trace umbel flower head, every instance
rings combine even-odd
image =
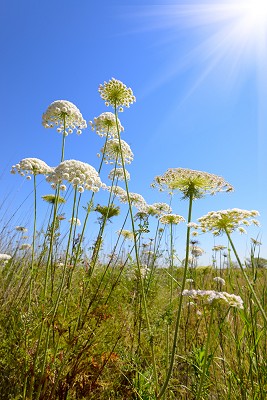
[[[142,212],[146,213],[148,215],[154,216],[158,217],[165,214],[169,214],[172,213],[172,209],[171,208],[168,204],[158,202],[160,203],[154,203],[150,205],[148,204],[145,205],[144,209],[142,209]]]
[[[94,122],[90,121],[89,122],[93,131],[97,131],[95,132],[101,137],[106,136],[104,137],[112,138],[110,137],[116,138],[118,137],[118,133],[115,114],[111,112],[105,112],[98,116],[98,117],[94,118]],[[118,118],[118,126],[119,132],[125,131]]]
[[[77,135],[81,134],[81,130],[86,128],[87,126],[86,122],[83,118],[81,113],[77,107],[72,103],[66,100],[57,100],[50,104],[48,108],[45,112],[42,117],[42,125],[46,128],[50,128],[57,127],[57,131],[64,134],[66,136],[72,133],[75,128],[77,133]]]
[[[162,224],[172,224],[176,225],[182,222],[185,222],[185,219],[181,216],[177,214],[165,214],[160,217],[159,220]]]
[[[229,233],[234,232],[232,231],[237,230],[241,233],[246,233],[245,228],[244,230],[243,225],[248,226],[252,224],[259,226],[259,222],[253,217],[259,216],[259,212],[255,210],[249,211],[236,208],[232,209],[216,211],[212,211],[202,217],[198,219],[198,224],[194,223],[188,224],[195,229],[199,229],[203,232],[211,231],[215,237],[226,231]]]
[[[115,139],[110,139],[106,144],[101,150],[101,151],[104,155],[104,159],[106,163],[114,163],[116,160],[118,165],[122,165],[122,156],[123,156],[124,163],[130,164],[133,160],[133,154],[131,150],[129,145],[123,140]],[[121,143],[121,151],[120,148],[120,141]],[[122,151],[122,155],[121,154]]]
[[[189,198],[192,196],[193,199],[201,198],[207,194],[213,195],[217,192],[225,191],[228,192],[233,191],[233,187],[221,177],[216,175],[205,172],[188,169],[180,168],[171,168],[166,171],[163,175],[155,177],[154,181],[151,186],[156,187],[161,191],[167,190],[171,192],[175,190],[180,190],[183,194],[183,198]]]
[[[123,168],[113,168],[110,172],[108,176],[109,179],[113,181],[115,179],[117,179],[121,181],[124,181],[124,175]],[[129,181],[130,179],[130,173],[126,170],[125,169],[126,180]]]
[[[80,219],[74,217],[68,220],[68,222],[72,225],[81,226],[81,222]]]
[[[130,107],[130,105],[136,101],[135,97],[131,88],[127,88],[127,86],[123,83],[114,78],[113,77],[110,81],[106,82],[105,81],[103,85],[99,85],[98,90],[102,99],[105,100],[105,104],[108,106],[110,105],[115,108],[124,107]]]
[[[228,306],[233,307],[240,309],[243,309],[243,301],[240,296],[238,296],[234,294],[230,294],[226,292],[219,292],[212,290],[199,290],[191,289],[189,290],[187,289],[182,292],[183,297],[184,296],[189,296],[195,298],[202,298],[203,302],[207,304],[212,304],[216,302],[222,303],[226,303]]]
[[[53,172],[53,168],[49,167],[45,162],[39,159],[35,158],[26,158],[21,160],[18,164],[12,166],[11,173],[14,174],[17,172],[22,176],[29,175],[29,174],[33,175],[44,174],[42,175],[47,175]]]
[[[52,187],[55,187],[55,185],[59,184],[64,180],[68,181],[76,189],[81,193],[85,190],[91,190],[96,193],[101,188],[102,184],[98,174],[94,167],[86,163],[80,161],[74,160],[66,160],[61,162],[47,178],[48,182],[52,183]]]

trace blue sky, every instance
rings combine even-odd
[[[258,209],[260,213],[261,229],[248,228],[248,235],[235,238],[243,254],[249,247],[250,237],[259,234],[262,242],[262,256],[267,257],[266,243],[267,239],[267,196],[266,192],[267,174],[267,96],[267,61],[266,28],[258,29],[267,20],[245,22],[237,7],[232,11],[230,1],[177,0],[164,3],[150,0],[124,1],[54,0],[39,1],[33,0],[10,0],[0,4],[1,89],[0,102],[2,128],[0,197],[8,196],[2,211],[17,209],[32,190],[31,183],[9,174],[10,166],[27,157],[38,157],[54,167],[60,160],[61,136],[54,130],[44,129],[41,123],[42,114],[53,100],[64,99],[73,102],[80,110],[87,121],[110,109],[106,108],[98,93],[98,85],[114,77],[122,81],[133,90],[138,101],[119,116],[125,129],[123,139],[130,145],[135,157],[128,169],[131,174],[130,190],[142,194],[148,203],[168,200],[168,196],[150,188],[154,176],[162,174],[169,168],[181,167],[205,171],[222,176],[236,188],[234,194],[221,194],[195,202],[193,220],[210,211],[228,208]],[[79,137],[74,134],[67,137],[65,158],[87,162],[97,168],[99,161],[96,156],[104,141],[88,128]],[[176,195],[173,205],[176,213],[186,216],[187,204]],[[210,260],[209,249],[213,239],[207,235],[199,238],[201,245],[207,252],[205,260]],[[177,228],[177,245],[183,252],[184,230]],[[20,209],[24,217],[32,214],[29,198]],[[40,196],[51,192],[47,183],[41,183],[38,189]],[[107,182],[108,167],[102,173],[102,180]],[[101,193],[98,202],[103,203],[105,197]],[[225,239],[219,238],[216,243],[225,243]],[[42,214],[44,205],[40,205],[38,211]]]

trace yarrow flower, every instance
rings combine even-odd
[[[131,150],[129,145],[123,140],[120,140],[121,144],[121,150],[120,147],[119,139],[110,139],[106,144],[101,150],[101,151],[104,155],[104,159],[106,163],[114,163],[114,161],[117,161],[118,165],[122,165],[122,156],[123,156],[124,163],[130,164],[133,160],[133,154]],[[121,154],[122,151],[122,155]]]
[[[47,181],[54,185],[61,184],[62,181],[65,180],[72,184],[72,186],[80,192],[82,192],[85,190],[91,190],[96,193],[101,188],[102,184],[98,174],[94,167],[86,163],[80,161],[74,160],[66,160],[61,162],[47,178]]]
[[[14,174],[17,172],[22,176],[29,175],[29,174],[33,175],[44,174],[42,175],[47,175],[53,172],[53,168],[49,167],[45,162],[37,158],[24,158],[26,159],[22,159],[19,163],[12,166],[11,173]]]
[[[124,129],[119,120],[118,118],[117,122],[118,120],[118,127],[117,129],[116,117],[114,113],[109,112],[105,112],[98,116],[99,117],[94,118],[94,122],[90,121],[89,122],[90,126],[91,124],[91,129],[97,133],[100,137],[117,138],[118,136],[118,128],[120,133],[124,131]]]
[[[78,218],[74,218],[74,217],[70,219],[69,218],[68,222],[73,225],[80,226],[81,226],[81,222]]]
[[[212,290],[197,290],[193,289],[187,290],[187,289],[182,292],[183,297],[184,296],[188,296],[194,298],[196,298],[201,297],[206,304],[211,304],[214,302],[225,302],[228,306],[233,307],[240,309],[243,309],[243,301],[240,296],[238,296],[234,294],[230,294],[226,292],[219,292]]]
[[[118,80],[113,78],[108,82],[104,82],[104,85],[100,84],[98,91],[99,91],[101,97],[105,102],[108,107],[110,105],[115,108],[124,107],[128,107],[137,100],[133,94],[133,93],[131,88],[127,88],[125,84]]]
[[[115,178],[121,181],[124,181],[124,173],[123,168],[115,168],[111,170],[108,176],[109,179],[113,181]],[[130,173],[126,170],[125,169],[126,180],[129,181],[130,179]]]
[[[167,214],[160,217],[159,220],[162,224],[176,224],[174,225],[181,223],[181,222],[185,222],[185,219],[181,216],[177,214]]]
[[[211,231],[215,237],[226,231],[229,233],[231,233],[237,229],[240,233],[246,233],[246,232],[242,225],[248,226],[252,224],[259,226],[259,222],[253,217],[259,216],[259,212],[255,210],[249,211],[235,208],[233,209],[222,210],[216,211],[212,211],[202,217],[198,219],[198,224],[195,224],[195,228],[199,229],[203,232]]]
[[[180,190],[183,194],[183,198],[188,198],[192,196],[193,199],[202,198],[205,194],[209,194],[213,195],[217,192],[225,191],[228,192],[233,191],[233,187],[221,177],[205,172],[188,169],[180,168],[171,168],[166,171],[162,176],[156,176],[151,186],[156,187],[161,191],[168,190],[171,192],[174,190]]]
[[[16,226],[15,229],[16,231],[21,232],[27,232],[28,229],[26,227],[22,226]]]
[[[77,135],[81,134],[81,130],[86,128],[87,126],[86,122],[83,118],[81,113],[77,107],[72,103],[68,101],[64,100],[57,100],[50,104],[48,108],[42,117],[42,125],[46,128],[52,128],[56,126],[58,132],[63,134],[66,136],[72,133],[75,128],[77,133]]]

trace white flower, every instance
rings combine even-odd
[[[233,191],[233,187],[221,177],[216,175],[205,172],[181,168],[171,168],[166,171],[162,176],[155,177],[154,181],[151,186],[154,187],[158,187],[159,191],[167,190],[172,192],[174,190],[180,190],[183,194],[183,198],[188,198],[192,196],[193,200],[202,197],[206,194],[214,194],[217,192],[225,191],[228,192]]]
[[[125,84],[118,80],[113,77],[109,82],[105,82],[99,86],[99,92],[101,97],[105,102],[107,106],[111,105],[112,107],[120,109],[124,106],[129,107],[132,103],[136,101],[135,96],[134,96],[131,88],[127,88]]]
[[[162,224],[176,224],[174,225],[181,223],[181,222],[185,222],[185,219],[181,216],[177,214],[165,214],[160,217],[159,220]]]
[[[201,248],[197,246],[192,246],[191,249],[191,253],[194,257],[198,257],[202,255],[204,252],[205,251]]]
[[[62,133],[66,136],[72,133],[75,128],[77,133],[77,135],[81,134],[81,129],[85,129],[87,126],[86,122],[83,118],[81,113],[77,107],[72,103],[68,101],[64,100],[57,100],[50,104],[48,108],[42,117],[42,123],[45,128],[52,128],[56,126],[58,132]]]
[[[11,173],[14,174],[17,172],[22,176],[24,176],[28,174],[38,175],[39,174],[47,175],[53,172],[53,168],[49,167],[45,162],[39,159],[35,158],[26,158],[21,160],[18,164],[12,166]]]
[[[157,217],[167,213],[168,214],[170,214],[172,211],[171,207],[168,204],[164,203],[154,203],[150,205],[146,204],[142,211],[143,212],[149,215]]]
[[[130,164],[133,160],[133,154],[131,150],[129,145],[123,140],[115,139],[110,139],[106,144],[101,150],[104,156],[104,160],[108,163],[112,163],[117,160],[118,165],[122,165],[122,157],[124,162],[125,163]],[[121,149],[120,146],[120,142],[121,144]]]
[[[126,240],[134,240],[134,234],[133,232],[129,230],[125,230],[121,229],[122,230],[117,231],[118,234],[122,236],[124,236],[122,237]]]
[[[27,228],[26,228],[22,226],[16,226],[15,229],[20,232],[27,232]]]
[[[23,243],[25,244],[21,244],[19,248],[19,250],[27,250],[31,248],[32,247],[31,244]]]
[[[0,265],[1,263],[3,264],[7,263],[11,258],[11,256],[7,254],[0,254]]]
[[[78,191],[81,192],[81,188],[95,192],[99,191],[102,185],[101,181],[97,172],[94,167],[86,163],[80,161],[74,160],[67,160],[62,162],[61,162],[47,178],[47,181],[53,184],[54,187],[57,184],[61,184],[62,181],[65,180],[72,184],[74,188],[78,188]]]
[[[121,181],[124,181],[124,175],[123,168],[115,168],[111,170],[108,176],[109,179],[113,181],[115,178]],[[126,180],[129,181],[130,179],[130,175],[128,171],[126,170],[125,169]]]
[[[236,308],[243,309],[243,301],[240,296],[235,295],[233,294],[229,294],[226,292],[219,292],[212,290],[199,290],[193,289],[187,290],[187,289],[182,292],[183,297],[184,296],[189,296],[194,298],[201,297],[202,297],[204,301],[208,304],[210,304],[214,302],[214,301],[218,301],[227,303],[230,307],[234,307]]]
[[[214,282],[218,283],[223,286],[225,285],[225,280],[223,278],[216,276],[218,277],[214,277],[213,280]]]
[[[144,207],[145,203],[146,204],[145,200],[141,194],[130,192],[128,194],[129,195],[129,199],[132,205],[135,205],[138,209]],[[119,195],[119,200],[123,203],[127,203],[128,201],[127,191],[123,191],[125,192]]]
[[[77,218],[72,218],[67,221],[70,222],[70,224],[78,226],[81,226],[81,221]]]
[[[114,137],[112,138],[117,138],[118,136],[118,129],[119,131],[120,132],[124,131],[124,130],[118,118],[118,128],[117,127],[115,114],[114,114],[110,112],[104,112],[99,116],[95,118],[94,117],[94,122],[90,121],[89,122],[93,131],[94,129],[100,137],[106,136],[109,138]]]

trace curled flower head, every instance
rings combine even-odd
[[[82,192],[82,189],[89,190],[96,192],[101,188],[102,184],[98,174],[94,167],[86,163],[80,161],[74,160],[65,160],[58,165],[54,170],[54,172],[47,177],[47,181],[54,185],[61,184],[62,181],[65,180],[72,184],[72,186],[80,192]]]
[[[242,225],[247,226],[253,224],[259,227],[259,223],[254,217],[259,215],[259,212],[255,210],[249,211],[236,208],[231,209],[216,211],[212,211],[202,217],[198,219],[198,224],[196,224],[196,228],[201,230],[203,232],[211,231],[215,236],[217,236],[226,231],[230,233],[237,230],[241,233],[246,233]]]
[[[101,150],[101,151],[104,155],[104,159],[106,163],[114,163],[114,161],[117,161],[118,165],[122,165],[122,156],[125,163],[130,164],[133,160],[133,154],[131,150],[129,145],[123,140],[115,139],[110,139],[106,144]],[[121,149],[120,146],[120,142],[121,144]]]
[[[124,181],[124,173],[123,168],[115,168],[111,170],[108,176],[109,179],[113,181],[115,179],[117,179],[121,181]],[[129,181],[130,179],[130,173],[126,170],[125,169],[126,180]]]
[[[233,187],[220,176],[215,175],[205,172],[188,169],[180,168],[171,168],[166,171],[162,176],[155,177],[154,181],[151,186],[156,187],[161,191],[167,190],[171,192],[175,190],[180,190],[183,194],[183,198],[189,198],[192,196],[193,199],[201,198],[207,194],[213,195],[217,192],[225,191],[228,192],[233,191]]]
[[[29,175],[29,174],[36,175],[40,174],[47,175],[53,172],[53,168],[49,167],[45,162],[39,159],[35,158],[26,158],[21,160],[18,164],[12,166],[11,173],[14,174],[17,172],[22,176]]]
[[[193,298],[199,298],[199,297],[203,299],[204,303],[208,304],[212,304],[215,302],[226,303],[228,306],[233,307],[240,309],[243,309],[243,301],[240,296],[238,296],[234,294],[230,294],[226,292],[219,292],[212,290],[197,290],[193,289],[187,290],[187,289],[182,292],[183,297],[184,296],[189,296]]]
[[[68,101],[64,100],[57,100],[50,104],[48,108],[45,112],[42,117],[42,125],[46,128],[52,128],[56,126],[58,131],[66,136],[72,133],[75,128],[77,133],[77,135],[81,134],[81,129],[85,129],[87,126],[86,122],[83,118],[81,113],[77,107],[72,103]]]
[[[95,118],[94,117],[94,122],[90,121],[89,124],[90,124],[93,131],[95,130],[97,134],[101,137],[106,136],[109,138],[114,137],[112,138],[117,138],[118,136],[118,129],[120,133],[121,132],[125,130],[124,129],[119,120],[120,119],[117,119],[118,123],[118,127],[117,128],[116,118],[115,114],[110,112],[104,112],[99,116]]]
[[[68,222],[72,225],[80,226],[81,224],[80,220],[77,218],[74,217],[68,220]]]
[[[177,214],[165,214],[160,217],[159,220],[162,224],[174,224],[176,225],[182,222],[185,222],[185,219],[181,216]]]
[[[114,108],[128,107],[137,100],[133,94],[133,93],[131,88],[127,88],[125,84],[118,80],[113,78],[108,82],[104,82],[104,85],[100,84],[98,91],[99,91],[101,97],[105,102],[107,106],[111,105]]]

